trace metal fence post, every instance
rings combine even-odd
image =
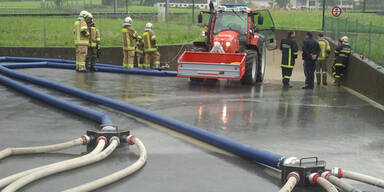
[[[47,35],[46,29],[47,31],[46,22],[46,18],[47,17],[43,16],[43,43],[45,48],[47,45],[47,38],[46,40],[47,36],[46,33]]]
[[[368,58],[370,58],[371,54],[371,49],[372,45],[371,41],[372,29],[372,22],[371,20],[368,34],[369,41],[368,39]]]
[[[355,44],[354,42],[355,46],[356,52],[358,52],[358,39],[359,33],[358,24],[358,20],[356,20],[355,23],[356,35],[355,40]]]

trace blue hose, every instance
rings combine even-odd
[[[216,134],[186,123],[170,118],[165,117],[150,111],[119,101],[85,91],[58,83],[49,81],[39,78],[16,72],[1,66],[0,67],[0,72],[8,76],[33,83],[42,86],[54,89],[69,94],[97,103],[104,105],[109,107],[141,118],[158,124],[169,128],[187,135],[227,151],[249,160],[253,161],[275,168],[280,168],[280,164],[284,161],[284,157],[267,151],[253,148],[236,141]]]
[[[48,66],[47,62],[33,62],[29,63],[3,63],[0,65],[11,69],[15,69],[32,68],[41,68],[48,67]]]
[[[32,97],[39,100],[52,105],[56,107],[76,114],[90,119],[98,122],[102,124],[103,125],[111,125],[112,123],[110,117],[106,114],[89,109],[69,102],[65,101],[44,93],[42,93],[18,82],[8,78],[0,75],[0,81],[1,83]]]
[[[47,67],[55,68],[74,69],[75,69],[75,61],[62,59],[55,59],[39,58],[17,57],[11,57],[5,56],[7,57],[0,57],[0,62],[12,61],[15,62],[27,62],[29,63],[20,63],[23,64],[33,64],[29,62],[47,63]],[[130,74],[150,75],[155,76],[176,76],[177,74],[176,72],[172,71],[161,71],[149,69],[136,69],[138,68],[130,69],[125,69],[120,66],[104,64],[96,64],[96,68],[101,72],[121,73]]]

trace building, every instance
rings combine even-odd
[[[169,0],[169,7],[172,8],[189,8],[193,6],[193,1],[191,0]],[[195,6],[196,8],[203,9],[209,9],[209,4],[211,0],[194,0]],[[155,4],[155,7],[166,7],[165,2],[160,2]],[[216,1],[214,0],[213,1],[214,5],[216,5]]]

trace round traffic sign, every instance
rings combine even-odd
[[[332,15],[335,17],[339,17],[342,13],[342,8],[338,6],[336,6],[332,8]]]

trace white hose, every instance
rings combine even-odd
[[[285,184],[279,191],[280,192],[291,192],[296,185],[299,181],[300,177],[298,173],[294,172],[293,172],[289,174],[288,175],[287,182]]]
[[[361,192],[360,190],[355,188],[350,184],[332,175],[329,175],[327,179],[333,184],[341,189],[345,192]]]
[[[128,167],[112,174],[101,178],[91,182],[63,191],[65,192],[82,192],[91,191],[104,186],[110,184],[130,175],[131,174],[143,167],[146,161],[147,157],[147,153],[146,149],[144,145],[138,138],[130,136],[131,137],[132,137],[131,141],[136,144],[140,152],[140,156],[138,160],[135,163]]]
[[[75,146],[83,144],[83,140],[82,138],[78,138],[67,142],[52,145],[40,146],[32,147],[12,148],[8,148],[1,151],[0,152],[0,160],[7,157],[12,155],[23,154],[27,154],[42,153],[52,151],[56,151],[69,148]]]
[[[338,192],[338,191],[334,185],[324,178],[320,177],[317,178],[317,183],[321,186],[328,192]]]
[[[342,177],[358,181],[366,183],[372,185],[382,188],[384,188],[384,180],[379,179],[374,177],[362,174],[351,171],[345,170],[343,170]]]
[[[59,166],[59,165],[63,163],[67,163],[73,161],[77,161],[82,158],[87,158],[92,155],[101,152],[104,148],[106,143],[103,139],[102,142],[98,142],[98,143],[94,150],[86,155],[72,159],[67,160],[54,163],[27,170],[11,175],[0,180],[0,189],[15,181],[20,178],[32,173],[46,168]]]
[[[14,192],[19,189],[32,182],[44,177],[57,173],[69,170],[90,164],[104,159],[112,153],[119,144],[119,140],[117,137],[113,137],[110,144],[106,149],[99,153],[95,154],[92,155],[87,158],[80,158],[75,161],[72,161],[66,162],[54,167],[49,167],[32,173],[21,178],[20,178],[6,187],[6,188],[1,191],[4,192]],[[100,140],[99,143],[103,142],[104,141]]]
[[[291,192],[297,183],[297,181],[295,177],[290,177],[285,184],[279,191],[280,192]]]

